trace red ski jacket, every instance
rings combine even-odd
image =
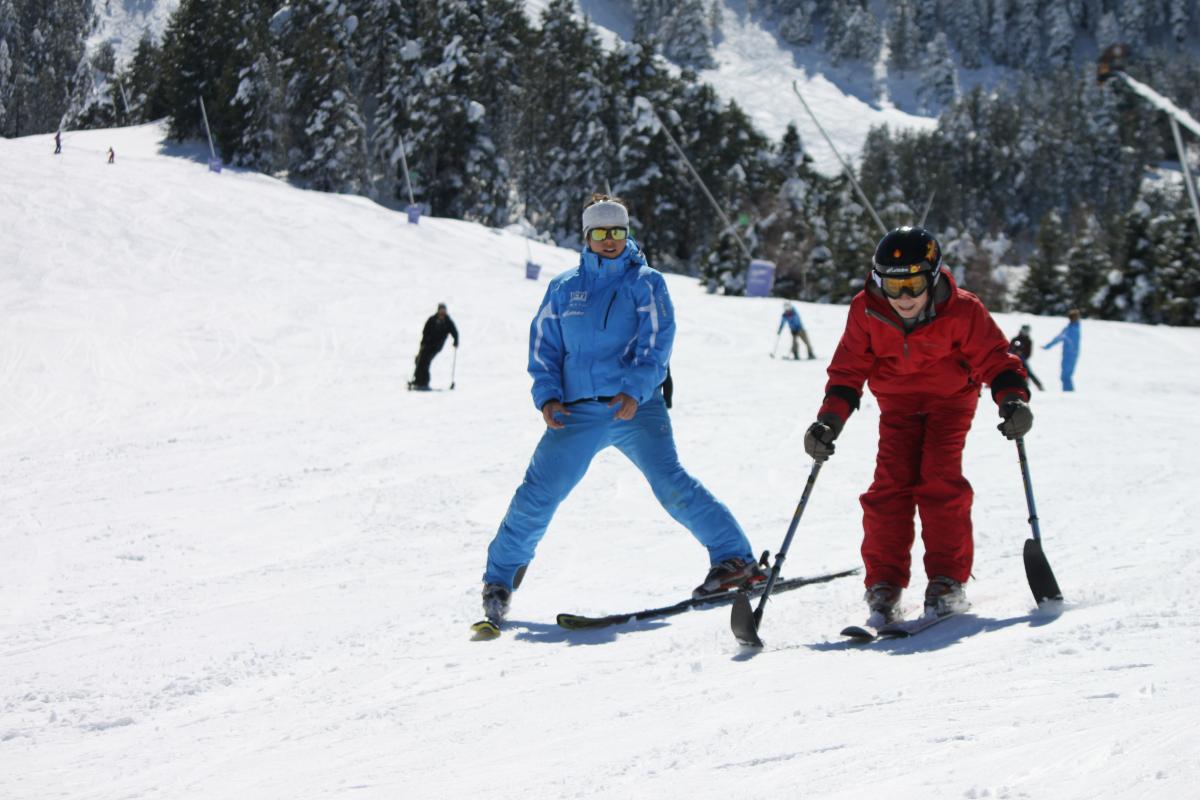
[[[825,398],[818,415],[832,412],[845,422],[858,405],[865,382],[883,405],[889,396],[927,395],[932,399],[944,399],[963,393],[978,392],[983,384],[989,385],[997,405],[1014,395],[1029,400],[1026,372],[1019,358],[1008,352],[1008,340],[976,295],[957,287],[949,271],[943,268],[935,288],[932,314],[927,311],[911,331],[906,332],[901,318],[894,312],[881,291],[868,276],[865,287],[851,302],[846,327],[829,367]]]

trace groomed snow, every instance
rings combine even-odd
[[[1086,320],[1075,395],[1056,389],[1057,352],[1037,352],[1032,364],[1049,387],[1032,400],[1037,417],[1028,444],[1046,551],[1068,600],[1061,614],[1035,612],[1019,553],[1029,531],[1014,447],[995,431],[996,411],[985,398],[965,458],[976,495],[975,613],[911,640],[858,648],[839,641],[837,629],[864,616],[857,578],[797,590],[769,603],[762,627],[766,650],[750,654],[734,644],[725,608],[590,633],[570,634],[553,625],[556,612],[608,613],[682,599],[708,567],[702,549],[661,510],[637,472],[616,452],[604,452],[558,514],[514,604],[512,630],[494,643],[469,642],[486,547],[543,429],[524,375],[527,326],[550,276],[574,263],[573,252],[533,244],[542,280],[524,280],[525,239],[460,221],[424,218],[418,226],[363,199],[306,192],[256,174],[206,172],[198,151],[159,149],[160,128],[74,133],[56,159],[49,136],[0,142],[0,617],[0,797],[9,798],[698,798],[755,797],[1148,798],[1191,796],[1200,777],[1194,731],[1200,700],[1194,662],[1200,638],[1194,401],[1200,391],[1200,331]],[[845,307],[800,305],[821,361],[770,360],[780,302],[707,296],[692,278],[667,277],[679,314],[673,419],[683,462],[737,514],[758,550],[779,546],[809,468],[800,439],[822,396],[823,369],[844,324]],[[788,574],[814,574],[858,564],[859,495],[872,475],[877,410],[869,395],[822,473],[788,559]],[[406,393],[422,322],[444,300],[463,333],[451,392]],[[1028,322],[1040,344],[1059,331],[1064,320],[1000,314],[1006,332]],[[434,385],[451,383],[451,350],[434,362]]]

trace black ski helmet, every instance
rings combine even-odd
[[[931,272],[931,283],[936,283],[941,265],[941,249],[936,239],[925,228],[914,226],[904,226],[892,230],[883,237],[878,244],[873,257],[873,270],[881,276],[890,277],[901,277],[921,272]]]

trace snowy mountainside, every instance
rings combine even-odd
[[[160,40],[170,17],[179,4],[179,0],[97,0],[95,4],[96,26],[88,40],[88,49],[91,53],[107,42],[113,45],[118,64],[124,64],[131,59],[144,32],[149,31],[155,40]]]
[[[854,70],[832,68],[815,48],[793,48],[782,43],[759,19],[738,11],[738,4],[722,2],[720,6],[722,38],[714,50],[715,67],[699,73],[702,80],[711,84],[722,98],[735,101],[748,113],[760,131],[778,143],[789,124],[795,123],[819,170],[834,175],[840,168],[835,156],[794,95],[790,87],[795,80],[845,159],[853,159],[860,151],[870,126],[888,124],[892,129],[933,128],[937,120],[903,112],[887,99],[878,99],[873,76],[860,76]],[[97,5],[98,27],[89,40],[90,51],[107,41],[112,42],[122,65],[130,58],[145,28],[159,39],[179,0],[111,0]],[[633,22],[625,4],[608,0],[581,0],[579,7],[609,48],[633,38]],[[548,5],[547,0],[526,0],[525,8],[533,24],[539,24],[541,13]]]
[[[853,68],[833,68],[816,47],[800,48],[785,45],[758,17],[745,12],[744,3],[718,2],[722,35],[713,50],[714,68],[699,71],[700,80],[711,84],[721,98],[736,101],[764,134],[777,143],[790,124],[795,124],[816,168],[829,175],[841,171],[837,158],[792,91],[794,81],[843,157],[851,162],[860,153],[870,127],[887,124],[894,130],[934,128],[937,120],[901,111],[877,88],[875,74],[861,75],[861,64]],[[580,0],[579,7],[610,46],[618,40],[632,41],[633,21],[625,3],[612,0]],[[531,19],[539,20],[541,12],[549,4],[547,0],[526,0],[525,5]]]
[[[0,362],[0,754],[0,798],[543,798],[807,796],[1147,798],[1188,796],[1200,775],[1191,733],[1200,705],[1192,655],[1200,641],[1194,464],[1200,432],[1180,416],[1200,390],[1200,331],[1086,320],[1075,395],[1054,388],[1058,351],[1038,351],[1031,362],[1049,388],[1032,398],[1037,420],[1027,442],[1046,551],[1068,600],[1061,614],[1035,611],[1019,553],[1029,530],[1014,448],[993,429],[999,418],[985,397],[966,450],[966,471],[975,489],[976,559],[972,614],[908,641],[854,649],[835,632],[863,618],[862,584],[851,578],[782,595],[767,606],[760,654],[737,648],[724,609],[575,635],[554,626],[556,612],[608,613],[682,599],[707,569],[702,549],[663,512],[637,472],[616,452],[603,452],[559,512],[513,605],[513,628],[495,643],[469,642],[486,547],[543,429],[524,372],[529,321],[551,276],[575,263],[576,254],[461,221],[423,218],[418,226],[361,198],[303,191],[255,173],[207,173],[202,153],[163,147],[161,127],[71,133],[56,159],[48,136],[0,141]],[[673,422],[683,463],[732,509],[759,550],[779,546],[809,469],[800,439],[823,394],[824,368],[845,322],[845,307],[798,304],[820,360],[772,360],[779,301],[708,296],[690,278],[666,275],[678,313]],[[814,574],[858,564],[859,496],[872,475],[878,409],[868,394],[821,474],[788,558],[786,574]],[[404,391],[423,321],[445,300],[463,335],[456,362],[448,349],[434,363],[434,385],[456,389],[423,395]],[[1039,345],[1059,331],[1063,319],[998,315],[1008,333],[1028,322]],[[523,278],[527,256],[545,267],[538,282]]]

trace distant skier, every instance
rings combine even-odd
[[[1009,343],[1009,352],[1020,358],[1029,379],[1039,390],[1044,390],[1044,386],[1031,370],[1028,363],[1032,353],[1033,345],[1030,335],[1031,329],[1027,324],[1021,326],[1018,335],[1012,338]]]
[[[107,152],[107,164],[115,164],[115,154],[114,150],[111,146]]]
[[[1081,313],[1077,308],[1068,312],[1068,324],[1058,335],[1042,348],[1046,350],[1061,343],[1063,347],[1061,369],[1061,380],[1064,393],[1074,391],[1073,375],[1079,355],[1081,342]]]
[[[459,348],[459,334],[455,324],[448,314],[445,303],[438,303],[436,314],[428,318],[424,326],[419,351],[415,359],[415,371],[413,380],[409,384],[409,388],[416,390],[429,390],[430,366],[435,356],[441,351],[448,336],[452,336],[454,341],[453,348]]]
[[[61,130],[56,131],[54,138],[55,145],[55,149],[54,154],[61,154],[62,150]]]
[[[925,549],[924,568],[929,580],[924,596],[925,614],[941,616],[970,608],[962,585],[970,578],[973,559],[971,508],[974,492],[962,473],[962,453],[983,384],[988,384],[1004,421],[997,427],[1009,439],[1025,435],[1032,425],[1028,388],[1019,358],[1007,352],[1007,340],[977,296],[957,287],[949,270],[942,267],[940,245],[928,231],[918,227],[903,227],[890,231],[878,244],[865,288],[852,299],[845,330],[830,364],[824,401],[804,440],[806,452],[819,462],[834,454],[834,441],[859,403],[865,381],[878,402],[880,435],[874,481],[860,500],[863,512],[866,600],[870,610],[869,626],[878,627],[899,617],[901,591],[910,581],[911,551],[915,535],[914,514],[919,512]]]
[[[610,446],[618,448],[642,472],[663,508],[707,549],[711,568],[695,592],[704,595],[765,579],[744,533],[730,511],[680,465],[662,390],[675,334],[674,309],[662,274],[648,266],[639,245],[628,237],[629,212],[621,200],[597,194],[582,212],[582,231],[586,240],[578,266],[553,278],[530,328],[528,370],[533,380],[532,397],[547,427],[488,549],[482,597],[484,615],[496,625],[507,615],[512,592],[518,587],[558,506],[585,474],[595,454]]]
[[[799,360],[799,342],[802,341],[806,347],[809,361],[816,358],[800,317],[794,305],[789,301],[785,301],[784,308],[776,335],[782,332],[785,325],[790,328],[792,339],[791,351],[793,359]]]

